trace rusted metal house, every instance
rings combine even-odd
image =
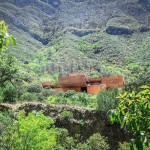
[[[120,76],[112,76],[96,78],[90,78],[86,77],[84,73],[78,72],[80,73],[72,73],[67,76],[63,76],[58,78],[58,86],[54,88],[53,84],[50,82],[43,82],[42,85],[44,87],[50,86],[52,88],[56,91],[63,91],[65,92],[69,90],[74,90],[78,92],[85,92],[89,94],[96,94],[100,92],[101,90],[106,89],[112,89],[125,86],[124,85],[124,77]]]

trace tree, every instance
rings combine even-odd
[[[116,122],[120,123],[122,128],[126,128],[132,133],[133,137],[133,139],[131,139],[131,144],[130,149],[133,150],[134,150],[134,145],[136,145],[136,147],[138,150],[142,150],[144,149],[144,145],[148,147],[149,147],[150,137],[150,87],[148,86],[142,86],[141,89],[141,91],[137,93],[133,91],[134,92],[128,93],[126,92],[122,94],[120,94],[118,98],[120,99],[119,105],[118,105],[117,109],[114,110],[110,112],[110,118],[111,122]]]
[[[14,58],[10,55],[9,55],[4,52],[12,43],[12,45],[16,45],[16,41],[14,37],[11,35],[9,35],[7,31],[8,27],[6,26],[4,21],[0,21],[0,100],[4,99],[5,100],[14,101],[14,100],[16,89],[14,82],[17,78],[15,77],[17,74],[17,69],[14,64],[15,64],[15,62]]]
[[[0,140],[0,147],[4,150],[46,150],[53,149],[53,148],[56,144],[56,140],[55,136],[56,132],[55,128],[53,128],[54,121],[49,117],[44,116],[41,112],[33,113],[29,113],[27,117],[26,117],[24,112],[22,110],[17,116],[17,120],[15,120],[5,128],[6,129],[2,132]]]
[[[93,135],[88,138],[90,139],[85,140],[87,141],[83,143],[79,143],[76,148],[76,150],[84,150],[82,149],[87,150],[108,150],[109,148],[109,146],[106,141],[107,141],[107,139],[99,134],[100,133],[95,133],[97,134],[93,134]]]
[[[14,102],[16,97],[17,97],[17,91],[19,80],[18,68],[16,64],[16,62],[13,56],[9,54],[4,53],[0,55],[0,93],[1,91],[0,95],[2,100],[5,101]]]
[[[119,92],[118,89],[113,89],[115,90],[105,90],[101,91],[97,96],[98,111],[99,110],[102,114],[107,114],[107,112],[111,109],[117,108],[116,107],[118,103],[118,99],[116,98]]]
[[[9,26],[6,26],[4,21],[0,21],[0,51],[3,51],[7,49],[7,48],[10,44],[15,45],[16,45],[16,41],[14,37],[11,35],[9,35],[7,31],[8,27]]]

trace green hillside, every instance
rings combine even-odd
[[[0,0],[0,150],[146,150],[150,149],[150,0]],[[79,71],[81,76],[77,76],[73,72]],[[67,73],[73,73],[69,77]]]
[[[129,81],[137,77],[139,73],[144,74],[145,70],[149,70],[150,60],[150,4],[149,0],[128,0],[124,1],[116,0],[27,0],[29,1],[21,0],[1,0],[0,7],[0,20],[5,20],[9,27],[10,32],[17,40],[17,46],[13,48],[13,52],[17,58],[23,63],[25,63],[26,67],[40,76],[44,76],[44,74],[55,74],[64,75],[70,72],[74,72],[80,70],[84,71],[88,75],[93,76],[116,75],[124,75],[127,79]]]

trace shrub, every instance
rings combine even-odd
[[[109,146],[106,141],[106,138],[102,136],[98,133],[95,133],[97,134],[93,134],[89,139],[87,139],[85,143],[81,144],[81,143],[77,145],[77,150],[84,150],[82,149],[89,150],[108,150],[109,148]]]
[[[34,93],[41,93],[42,91],[42,86],[39,84],[35,84],[28,86],[27,92]]]
[[[37,101],[38,99],[37,95],[34,93],[25,92],[20,98],[21,101]]]
[[[65,92],[64,97],[67,98],[68,98],[76,94],[77,92],[73,90],[68,90],[70,91]]]
[[[57,104],[58,102],[58,98],[55,96],[51,96],[47,97],[48,98],[44,101],[48,104]]]
[[[65,110],[63,110],[60,114],[60,116],[61,120],[66,121],[73,119],[73,113],[69,111]]]
[[[36,97],[37,97],[37,101],[42,102],[45,100],[45,95],[44,97],[42,93],[35,93]]]
[[[66,104],[71,105],[75,106],[73,105],[88,107],[92,108],[96,108],[97,107],[97,103],[95,95],[89,95],[85,93],[80,93],[73,91],[69,91],[65,93],[64,92],[60,92],[56,93],[53,95],[46,98],[45,102],[51,104]]]
[[[9,112],[2,112],[4,113],[0,112],[0,124],[6,125],[10,123],[12,119],[10,116],[13,115]],[[4,129],[0,130],[1,131]]]
[[[91,96],[86,93],[77,93],[71,97],[70,98],[72,102],[72,103],[84,106],[88,106],[89,103],[93,101],[91,100],[93,100]]]
[[[19,87],[17,86],[20,86],[20,76],[17,74],[19,73],[17,63],[15,59],[12,55],[3,53],[1,53],[0,56],[0,86],[1,90],[0,88],[1,93],[0,91],[1,96],[0,96],[3,101],[15,102],[19,94],[18,91],[19,93]]]
[[[56,134],[56,139],[57,143],[55,149],[58,150],[66,150],[66,149],[70,150],[74,149],[75,145],[75,141],[73,137],[69,137],[69,134],[67,130],[66,129],[62,129],[58,128]]]
[[[42,94],[46,99],[46,97],[55,95],[55,91],[52,89],[44,89],[42,90]]]
[[[88,95],[85,93],[78,93],[78,95],[79,101],[80,101],[86,106],[87,106],[89,99]]]
[[[10,47],[11,43],[12,45],[16,45],[16,41],[14,37],[8,34],[7,30],[8,28],[4,21],[0,21],[0,51],[3,51],[7,49],[9,45]]]
[[[88,145],[85,143],[79,143],[78,145],[77,143],[76,150],[90,150]]]
[[[106,138],[102,136],[98,133],[94,134],[86,141],[86,142],[90,149],[93,150],[108,150],[109,148],[109,147],[106,141]]]
[[[59,98],[64,98],[65,93],[61,91],[57,92],[54,94]]]
[[[14,121],[6,127],[5,131],[3,132],[2,133],[0,141],[0,147],[3,149],[7,149],[14,150],[12,149],[21,150],[30,149],[35,150],[39,150],[43,149],[44,150],[53,149],[53,148],[56,144],[56,140],[55,133],[56,135],[56,130],[52,127],[54,123],[52,119],[49,117],[44,116],[41,112],[35,113],[29,113],[27,117],[25,116],[24,112],[20,112],[17,116],[17,120]]]
[[[121,126],[123,128],[127,128],[132,134],[134,139],[131,139],[131,149],[133,150],[135,145],[138,150],[143,150],[144,145],[148,147],[149,147],[150,139],[150,130],[149,132],[150,126],[150,101],[149,103],[150,97],[150,87],[148,86],[142,86],[141,89],[141,91],[136,93],[134,91],[129,93],[125,92],[119,95],[120,101],[118,107],[114,110],[110,112],[110,118],[111,122],[118,122]]]
[[[67,150],[65,149],[70,150],[108,150],[109,148],[109,146],[106,141],[106,138],[102,136],[98,133],[97,133],[93,135],[83,143],[78,143],[79,141],[79,137],[74,138],[70,137],[69,136],[68,131],[65,129],[57,129],[56,135],[56,139],[57,143],[55,149],[60,150]]]
[[[118,150],[130,150],[130,143],[125,142],[123,143],[119,143],[119,147]],[[149,147],[148,149],[145,145],[143,149],[144,150],[149,150]],[[134,146],[134,150],[137,150],[136,146],[135,148]]]
[[[116,98],[118,94],[118,90],[116,89],[107,91],[106,90],[102,91],[97,95],[97,99],[98,107],[99,111],[103,114],[105,114],[110,110],[116,108],[118,103],[118,99]]]
[[[130,150],[130,144],[126,142],[122,143],[119,143],[119,147],[118,150]]]
[[[2,102],[16,102],[19,97],[20,99],[20,97],[22,93],[22,88],[20,88],[21,86],[20,87],[16,85],[13,85],[13,84],[9,82],[4,84],[6,85],[2,88],[0,88],[0,98]]]

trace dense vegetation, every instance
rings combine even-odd
[[[10,26],[10,32],[16,37],[18,45],[13,48],[13,52],[19,61],[25,65],[22,70],[29,73],[32,76],[38,77],[43,80],[47,80],[48,74],[52,76],[56,73],[60,75],[64,75],[70,72],[74,72],[80,70],[84,71],[87,75],[92,76],[115,75],[124,75],[126,78],[126,82],[130,83],[136,80],[139,74],[143,75],[147,72],[144,70],[149,70],[149,47],[150,49],[149,40],[150,27],[149,16],[149,0],[133,0],[129,1],[111,0],[102,1],[84,0],[80,1],[72,0],[35,0],[31,1],[19,0],[17,2],[13,0],[6,1],[2,0],[0,7],[0,18],[5,20]]]
[[[78,150],[83,150],[81,149],[85,148],[88,150],[92,149],[93,150],[100,150],[98,149],[104,150],[108,150],[109,147],[107,143],[105,138],[99,134],[95,134],[88,139],[88,140],[83,143],[79,143],[78,139],[74,139],[73,137],[69,137],[67,130],[63,129],[55,128],[54,125],[54,121],[49,117],[44,116],[41,112],[39,112],[29,113],[27,117],[25,116],[24,112],[20,112],[16,117],[17,120],[12,120],[9,116],[5,116],[1,113],[0,120],[2,123],[4,120],[3,129],[1,130],[1,134],[0,145],[2,150],[14,150],[12,149],[21,150],[32,150],[30,149],[37,150],[50,150],[48,149],[55,150],[63,150],[67,149]]]
[[[111,127],[111,122],[115,124],[112,125],[122,128],[125,134],[129,134],[131,138],[130,142],[123,139],[124,143],[118,143],[118,150],[148,150],[150,143],[150,64],[149,55],[150,57],[150,39],[149,0],[132,0],[128,1],[112,0],[37,0],[30,1],[22,0],[16,1],[12,0],[1,0],[0,5],[0,20],[5,20],[9,26],[9,30],[4,21],[0,21],[0,103],[4,103],[15,104],[14,107],[24,102],[32,102],[45,104],[47,106],[64,106],[70,108],[78,107],[85,110],[97,110],[99,119],[105,118],[103,121]],[[55,126],[58,118],[62,123],[71,124],[79,124],[82,128],[91,121],[81,119],[75,120],[73,112],[67,109],[58,110],[58,114],[59,118],[54,117],[53,111],[50,116],[46,116],[43,112],[36,111],[30,112],[30,108],[25,111],[20,111],[13,109],[14,112],[4,111],[0,106],[0,138],[0,150],[102,150],[107,150],[112,149],[110,140],[99,133],[95,133],[89,137],[83,138],[84,134],[76,135],[70,135],[69,130]],[[50,88],[43,88],[40,82],[47,81],[52,81],[57,87],[58,81],[58,76],[78,71],[79,70],[83,71],[88,76],[95,77],[100,76],[119,75],[125,76],[126,83],[124,88],[120,89],[106,90],[101,91],[98,95],[90,95],[73,91],[63,92],[56,92]]]
[[[134,150],[134,145],[136,145],[136,148],[139,150],[143,150],[145,144],[148,148],[149,147],[150,139],[150,87],[146,86],[142,86],[141,89],[144,89],[137,93],[133,91],[130,93],[125,92],[125,93],[119,95],[118,99],[119,98],[121,99],[118,106],[116,110],[112,110],[111,112],[110,119],[113,123],[114,122],[116,121],[120,123],[122,128],[125,128],[131,132],[133,136],[133,139],[131,139],[131,144],[130,146],[131,150]]]

